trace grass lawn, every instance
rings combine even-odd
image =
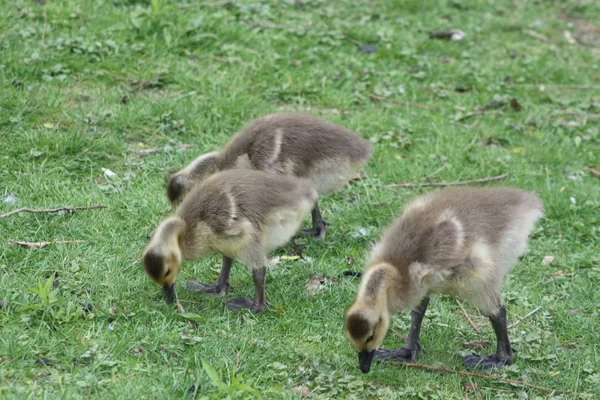
[[[514,365],[491,374],[546,387],[600,395],[600,105],[600,27],[600,8],[595,1],[491,1],[235,0],[229,5],[182,7],[175,0],[58,1],[0,0],[0,214],[22,207],[47,208],[104,204],[106,209],[47,214],[23,213],[0,219],[0,398],[193,398],[199,398],[254,397],[242,382],[268,398],[323,398],[516,399],[561,397],[534,389],[439,372],[376,364],[368,375],[360,374],[356,353],[343,333],[343,311],[352,301],[359,280],[339,275],[345,269],[360,269],[370,246],[410,199],[433,188],[382,188],[383,183],[460,181],[509,174],[502,183],[538,192],[547,211],[531,238],[528,252],[507,278],[504,290],[510,324],[541,305],[542,309],[509,330],[515,352]],[[320,202],[331,225],[325,242],[299,239],[271,254],[280,257],[267,276],[267,294],[272,306],[263,315],[224,312],[223,300],[184,292],[185,279],[216,280],[221,263],[217,255],[183,265],[177,290],[190,320],[162,301],[162,292],[144,273],[138,259],[152,229],[167,215],[166,176],[202,153],[221,146],[248,121],[267,113],[302,110],[348,127],[375,143],[375,154],[365,170],[368,176]],[[490,339],[489,354],[496,349],[492,326],[473,309],[466,306],[482,333],[475,333],[453,298],[433,298],[423,324],[421,363],[464,371],[461,355],[474,351],[461,343]],[[245,267],[235,264],[229,298],[253,294],[252,276]],[[82,239],[83,243],[55,244],[37,250],[7,244],[11,240],[34,242]],[[460,28],[465,34],[464,40],[428,39],[430,33]],[[313,273],[330,276],[311,296],[305,287]],[[409,328],[408,314],[394,315],[392,329],[402,335]],[[404,341],[391,331],[383,345],[398,348]],[[303,259],[290,258],[300,247]],[[103,168],[117,174],[108,178]]]

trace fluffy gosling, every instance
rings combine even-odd
[[[358,169],[370,158],[372,147],[370,143],[353,132],[333,123],[300,113],[283,113],[265,116],[253,121],[231,139],[224,149],[202,155],[194,160],[187,166],[170,177],[167,187],[167,195],[172,205],[176,206],[184,197],[192,182],[200,181],[217,172],[235,168],[246,168],[306,178],[312,180],[319,195],[330,194],[342,188],[355,174]],[[316,201],[312,213],[312,228],[304,231],[313,234],[315,239],[323,239],[325,235],[325,224]]]
[[[174,284],[183,260],[196,259],[215,252],[223,255],[223,268],[215,285],[200,284],[200,290],[208,294],[225,295],[229,282],[229,274],[233,260],[237,260],[251,268],[255,286],[255,299],[245,297],[232,300],[226,304],[230,310],[250,308],[257,312],[263,311],[266,305],[265,288],[267,257],[268,252],[286,243],[297,231],[303,219],[315,204],[317,193],[309,180],[244,169],[236,169],[217,173],[196,185],[183,200],[172,216],[161,222],[144,251],[142,259],[147,274],[162,287],[167,301],[172,303],[176,297]]]
[[[490,356],[471,355],[463,359],[469,369],[488,370],[512,364],[512,349],[508,338],[506,313],[501,292],[502,279],[526,249],[528,238],[537,220],[543,216],[543,205],[534,194],[512,188],[478,189],[443,189],[420,197],[410,204],[399,218],[386,230],[381,241],[374,247],[361,281],[355,301],[347,310],[345,316],[345,330],[350,341],[359,352],[359,365],[362,372],[367,373],[373,359],[415,362],[420,349],[419,336],[422,321],[428,305],[430,293],[462,297],[489,317],[497,337],[497,352]],[[412,309],[410,331],[403,347],[392,351],[379,349],[390,326],[390,313]]]

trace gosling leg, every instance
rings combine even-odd
[[[423,350],[419,340],[421,325],[429,303],[429,297],[425,297],[417,308],[411,312],[411,325],[409,333],[404,345],[404,346],[396,350],[377,349],[374,355],[374,360],[387,361],[414,362],[417,360],[418,352]]]
[[[266,267],[263,267],[257,268],[253,268],[252,273],[255,286],[255,295],[254,300],[247,297],[236,298],[226,303],[227,307],[230,311],[237,311],[244,308],[250,308],[257,313],[263,312],[266,308],[267,304],[265,292],[266,280]]]
[[[318,206],[316,201],[311,213],[312,219],[312,228],[307,229],[303,229],[303,233],[308,234],[313,234],[313,240],[321,240],[325,238],[326,232],[326,228],[327,222],[323,220],[321,213]]]
[[[196,281],[186,281],[186,289],[191,292],[201,292],[208,295],[213,295],[218,297],[222,297],[226,295],[227,289],[232,287],[229,282],[230,271],[233,261],[232,259],[225,256],[222,257],[222,268],[219,276],[215,284],[209,285]]]
[[[512,348],[509,341],[507,323],[507,314],[505,306],[502,306],[496,314],[490,315],[488,317],[494,329],[497,340],[497,350],[496,354],[485,356],[474,354],[463,357],[465,364],[468,369],[475,369],[483,371],[488,371],[496,369],[506,365],[512,365]]]

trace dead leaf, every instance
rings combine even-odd
[[[501,142],[491,136],[489,136],[487,140],[479,141],[477,144],[478,147],[499,146],[501,146]]]
[[[591,174],[596,177],[599,178],[600,178],[600,171],[594,168],[590,167],[589,169]]]
[[[475,340],[471,341],[467,341],[461,342],[461,346],[463,346],[463,348],[467,348],[476,349],[474,348],[482,349],[487,348],[490,344],[491,343],[487,340]]]
[[[313,296],[323,285],[329,282],[333,282],[336,283],[340,281],[336,278],[330,277],[324,274],[313,274],[310,278],[305,285],[305,288],[309,296]]]
[[[349,265],[353,265],[355,263],[355,259],[353,257],[349,256],[347,257],[346,258],[346,263]]]
[[[270,266],[274,266],[280,263],[280,257],[278,256],[276,256],[269,259],[269,264]]]
[[[560,270],[550,274],[553,276],[571,276],[575,275],[573,273],[562,270]]]
[[[51,366],[55,364],[56,362],[53,360],[47,358],[41,357],[36,360],[36,363],[39,364],[46,366]]]
[[[454,63],[458,62],[458,60],[452,57],[442,57],[438,58],[438,60],[440,63]]]
[[[299,258],[303,258],[304,247],[300,245],[294,245],[291,252],[288,253],[288,256],[298,256]],[[322,215],[324,214],[323,212]]]
[[[9,193],[5,199],[4,199],[3,203],[8,204],[12,204],[16,203],[16,195],[15,197],[14,193]]]
[[[563,35],[566,41],[570,44],[575,44],[576,42],[572,35],[569,31],[565,31],[564,30]]]
[[[118,312],[118,302],[116,299],[112,304],[112,310],[113,314],[117,314]]]
[[[542,261],[541,264],[544,265],[548,265],[552,263],[554,261],[555,257],[553,256],[545,256]]]
[[[463,390],[466,392],[471,392],[475,390],[477,390],[478,386],[477,384],[473,382],[474,383],[467,383],[463,384]]]
[[[510,101],[510,105],[513,110],[519,112],[517,111],[521,111],[522,107],[517,99],[513,97]]]
[[[306,397],[310,395],[310,390],[308,387],[300,385],[300,386],[293,387],[291,390],[294,392],[298,393],[302,397]]]
[[[139,357],[141,357],[143,352],[141,348],[137,347],[136,346],[133,350],[133,352],[134,356]]]

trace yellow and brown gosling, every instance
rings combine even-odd
[[[543,216],[543,207],[537,195],[514,188],[478,189],[466,188],[441,190],[419,197],[407,206],[405,211],[385,232],[382,239],[374,248],[363,274],[356,298],[345,314],[345,328],[348,338],[359,353],[359,365],[362,372],[368,372],[373,359],[414,362],[420,349],[419,335],[422,321],[428,305],[430,295],[435,293],[462,297],[489,317],[497,337],[497,353],[487,356],[471,355],[464,358],[466,366],[471,369],[488,370],[512,364],[512,351],[507,332],[507,316],[501,292],[503,278],[527,247],[528,238],[537,220]],[[395,350],[379,349],[389,329],[390,313],[411,309],[411,327],[403,348]]]
[[[201,292],[222,296],[226,293],[232,261],[237,260],[251,268],[255,286],[255,297],[235,299],[227,303],[229,309],[251,308],[257,312],[263,311],[266,305],[265,288],[267,257],[268,252],[288,242],[296,233],[303,219],[313,207],[318,195],[310,180],[243,169],[235,169],[217,173],[197,184],[185,197],[172,216],[163,221],[157,228],[142,257],[145,269],[149,276],[163,287],[166,300],[171,303],[176,298],[175,283],[182,260],[198,259],[211,253],[220,253],[223,257],[223,268],[215,285],[198,284]]]
[[[311,179],[319,195],[330,194],[342,188],[369,159],[373,149],[369,142],[350,130],[330,122],[303,113],[282,113],[265,116],[253,121],[231,139],[224,149],[202,155],[194,160],[187,166],[170,177],[167,187],[167,195],[172,205],[176,206],[183,198],[193,182],[200,181],[217,172],[237,168],[251,169]],[[304,233],[311,233],[315,239],[323,239],[325,235],[325,224],[316,201],[312,210],[312,229],[307,229]]]

